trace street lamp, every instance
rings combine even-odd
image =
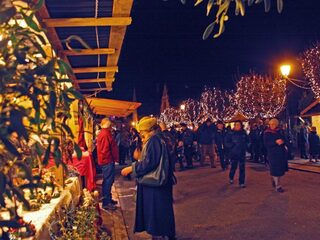
[[[291,66],[292,65],[286,64],[280,66],[280,70],[281,74],[285,80],[287,80],[297,87],[304,89],[311,89],[308,82],[304,80],[295,79],[290,77],[289,76],[291,70]]]

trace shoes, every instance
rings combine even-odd
[[[229,181],[230,184],[233,184],[234,182],[231,178]]]
[[[118,201],[112,199],[111,202],[111,204],[116,205],[118,204]]]
[[[281,187],[277,188],[276,187],[276,191],[280,193],[282,193],[286,191]]]
[[[244,184],[239,184],[240,188],[246,188],[246,185]]]
[[[102,210],[109,211],[113,211],[117,209],[118,208],[111,203],[107,204],[109,205],[103,206],[102,205]]]

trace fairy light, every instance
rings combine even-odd
[[[304,73],[306,77],[310,82],[311,88],[314,93],[318,99],[320,96],[320,44],[319,42],[314,45],[314,47],[307,50],[303,53],[301,60],[302,68]]]
[[[252,72],[251,74],[243,76],[237,84],[237,89],[236,96],[237,106],[244,116],[250,119],[257,118],[255,117],[269,118],[277,116],[283,109],[286,101],[286,86],[285,81],[272,77],[259,75]]]

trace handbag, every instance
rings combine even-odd
[[[164,140],[160,139],[159,138],[161,145],[161,154],[160,161],[158,167],[154,170],[138,178],[137,179],[138,183],[144,185],[144,186],[155,187],[159,187],[163,186],[168,182],[169,176],[170,161],[169,156]]]

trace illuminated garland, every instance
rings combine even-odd
[[[278,115],[283,109],[286,101],[286,86],[285,82],[278,79],[267,76],[264,76],[253,73],[242,77],[237,84],[236,100],[239,109],[246,118],[252,119],[257,117],[268,118],[274,117]]]
[[[304,73],[306,77],[310,82],[312,91],[313,91],[317,98],[319,98],[320,96],[320,43],[317,43],[314,47],[307,50],[303,53],[303,58],[301,59],[302,67]]]
[[[181,117],[179,112],[180,111],[172,107],[168,107],[170,108],[166,108],[160,115],[159,120],[160,122],[164,122],[168,127],[170,127],[176,124],[180,123],[181,119]]]
[[[200,102],[192,99],[188,99],[182,102],[182,103],[185,107],[184,109],[180,109],[179,111],[181,122],[187,123],[189,125],[193,125],[197,126],[201,121],[203,116],[202,110]]]
[[[226,121],[231,119],[234,115],[236,111],[236,103],[234,99],[234,95],[232,92],[222,91],[218,89],[214,88],[212,89],[206,88],[202,94],[201,95],[201,101],[200,99],[202,110],[203,108],[204,115],[213,119],[214,120],[221,120]]]

